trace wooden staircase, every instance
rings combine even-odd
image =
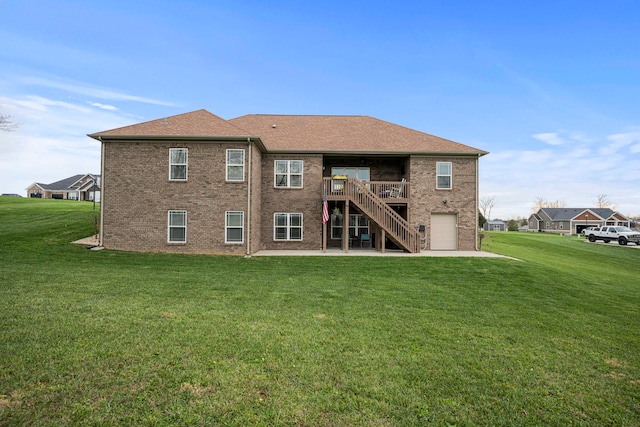
[[[344,180],[344,186],[342,190],[345,199],[355,204],[369,220],[377,224],[394,243],[403,249],[411,253],[419,253],[421,244],[421,235],[416,229],[412,228],[408,222],[386,203],[385,199],[382,198],[369,189],[366,182],[351,178]]]

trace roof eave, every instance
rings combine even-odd
[[[266,151],[265,147],[260,137],[254,136],[233,136],[189,135],[107,135],[98,133],[86,135],[101,142],[106,141],[160,141],[172,141],[219,142],[225,142],[229,141],[240,142],[254,142],[262,151]]]
[[[308,150],[294,149],[288,150],[280,149],[276,150],[272,149],[267,149],[268,154],[312,154],[335,155],[356,155],[360,156],[367,155],[390,156],[398,156],[417,155],[432,156],[481,157],[490,153],[486,152],[426,152],[404,151],[390,151],[344,150]]]

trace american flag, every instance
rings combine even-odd
[[[324,191],[323,205],[322,210],[322,223],[325,224],[328,222],[329,218],[328,208],[328,204],[326,194],[326,188]]]

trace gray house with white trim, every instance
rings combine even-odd
[[[587,227],[596,227],[608,225],[616,225],[629,226],[630,222],[629,218],[618,212],[608,208],[542,208],[529,217],[529,231],[536,232],[549,232],[579,234]]]
[[[26,188],[28,198],[43,198],[72,200],[88,200],[100,202],[100,186],[101,176],[98,174],[79,174],[48,184],[36,182]]]

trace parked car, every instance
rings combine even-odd
[[[606,226],[602,227],[596,228],[585,233],[591,243],[597,240],[602,240],[606,243],[608,243],[612,240],[617,240],[620,245],[626,245],[630,242],[636,243],[636,245],[640,245],[640,233],[636,232],[625,226]]]
[[[581,231],[581,234],[587,236],[589,235],[589,231],[594,231],[592,230],[600,228],[598,227],[587,227]]]

